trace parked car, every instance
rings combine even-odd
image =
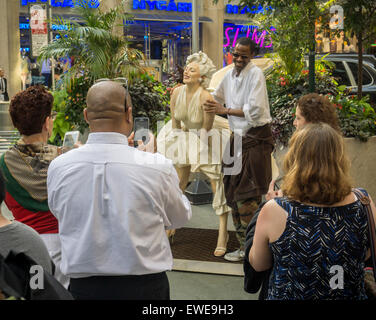
[[[358,60],[358,54],[356,53],[329,53],[331,54],[327,55],[326,56],[327,59],[340,58],[346,58],[356,60]],[[367,62],[371,64],[376,68],[376,58],[374,55],[368,54],[363,54],[363,58],[364,62]],[[321,57],[326,55],[325,54],[318,54],[317,57]]]
[[[325,60],[333,62],[335,64],[335,68],[333,72],[333,76],[337,78],[339,85],[346,85],[350,89],[351,93],[357,94],[358,86],[357,87],[358,75],[358,54],[330,54],[325,57]],[[364,55],[363,68],[363,74],[362,85],[363,93],[370,96],[370,102],[376,105],[376,57],[372,55]],[[316,58],[321,58],[323,55],[317,55]]]

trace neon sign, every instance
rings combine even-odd
[[[185,2],[181,2],[175,3],[175,0],[170,0],[168,4],[167,1],[153,1],[137,0],[133,0],[133,10],[156,10],[154,9],[165,11],[187,12],[192,12],[192,3]]]
[[[271,6],[264,7],[260,5],[258,7],[255,5],[251,6],[253,7],[246,6],[242,8],[242,6],[238,5],[232,5],[228,4],[227,6],[226,4],[226,13],[229,14],[246,14],[248,13],[253,14],[257,14],[261,13],[264,14],[271,13],[273,9]]]
[[[71,8],[75,7],[75,1],[73,0],[51,0],[51,5],[52,7]],[[98,8],[100,4],[100,0],[81,0],[77,2],[77,5],[90,8]],[[40,1],[34,0],[21,0],[21,4],[22,6],[26,6],[30,3],[36,3],[38,2],[43,3],[47,3],[50,1],[48,0],[38,0]]]
[[[259,32],[257,27],[255,26],[248,26],[248,28],[246,36],[247,38],[251,36],[251,38],[255,43],[259,45],[260,48],[264,47],[267,48],[271,48],[272,46],[272,39],[269,33],[265,30],[261,32]],[[227,40],[226,44],[224,44],[224,48],[230,46],[235,47],[237,39],[238,39],[239,35],[239,33],[244,31],[244,27],[237,27],[235,31],[234,31],[235,27],[227,27],[225,30],[225,36]],[[229,34],[230,32],[235,32],[234,40],[233,40],[231,44],[231,39]],[[265,39],[268,34],[269,36],[269,44],[265,44]],[[271,27],[270,31],[275,32],[276,29],[273,27]]]

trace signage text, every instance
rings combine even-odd
[[[158,10],[165,11],[186,12],[192,12],[192,3],[185,2],[181,2],[175,3],[175,1],[174,0],[166,1],[153,1],[137,0],[133,0],[133,10]]]
[[[75,1],[73,0],[51,0],[51,5],[52,7],[71,8],[75,7]],[[100,4],[99,0],[81,0],[77,2],[77,6],[78,5],[90,8],[98,8]],[[34,4],[38,2],[40,3],[44,3],[48,4],[49,0],[21,0],[21,5],[26,7],[29,3]]]
[[[260,13],[264,14],[271,13],[273,9],[271,6],[266,6],[264,9],[264,7],[260,5],[258,6],[254,5],[250,7],[248,6],[243,7],[239,5],[232,5],[228,4],[227,6],[226,4],[226,13],[229,14],[248,14],[246,13],[253,14],[260,14]]]
[[[246,26],[248,30],[247,29],[246,37],[250,37],[260,48],[264,47],[267,48],[271,48],[272,46],[272,39],[270,35],[266,30],[261,31],[260,32],[256,26]],[[226,47],[230,46],[235,47],[236,42],[239,36],[239,32],[244,32],[244,27],[227,27],[225,30],[226,44],[225,42],[224,47]],[[232,42],[230,34],[234,32],[236,34],[235,35]],[[273,26],[270,30],[274,33],[275,29]],[[269,43],[265,42],[267,35],[268,37]]]

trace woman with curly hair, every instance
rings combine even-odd
[[[170,103],[171,113],[171,121],[159,132],[157,143],[159,152],[164,154],[174,162],[180,181],[180,187],[183,193],[188,183],[190,172],[203,172],[210,180],[214,196],[212,206],[220,220],[217,244],[214,255],[219,257],[225,254],[228,240],[227,225],[227,219],[228,213],[231,209],[226,205],[223,186],[223,175],[221,171],[222,150],[217,147],[224,136],[220,133],[230,134],[224,127],[222,118],[204,111],[203,105],[206,100],[212,99],[211,95],[207,90],[212,76],[216,70],[212,61],[205,53],[201,52],[190,55],[187,59],[183,77],[184,85],[175,88],[172,94]],[[174,230],[168,232],[168,236],[173,238]],[[216,147],[212,147],[215,142]]]
[[[49,210],[47,194],[47,172],[50,162],[59,155],[59,148],[47,143],[52,131],[55,114],[52,110],[53,104],[53,96],[42,85],[28,87],[29,88],[16,94],[10,103],[9,110],[14,127],[21,133],[21,139],[0,157],[0,166],[6,182],[6,191],[5,203],[17,221],[24,223],[38,232],[45,243],[56,268],[54,275],[64,286],[68,287],[68,279],[60,271],[61,252],[58,231],[58,221]]]
[[[315,93],[311,93],[303,96],[298,100],[297,106],[295,114],[294,126],[298,129],[303,128],[306,124],[311,123],[317,123],[321,122],[329,124],[333,128],[339,132],[340,132],[340,129],[338,121],[338,117],[335,108],[331,102],[325,96]]]

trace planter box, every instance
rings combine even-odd
[[[354,183],[354,187],[361,187],[367,190],[373,199],[374,201],[376,198],[376,136],[369,138],[367,142],[362,142],[354,138],[345,138],[345,145],[347,154],[351,162],[351,173]],[[273,154],[277,168],[278,167],[280,172],[281,172],[283,157],[287,151],[287,147],[282,147],[277,145]],[[273,177],[275,177],[275,172],[273,172]]]

